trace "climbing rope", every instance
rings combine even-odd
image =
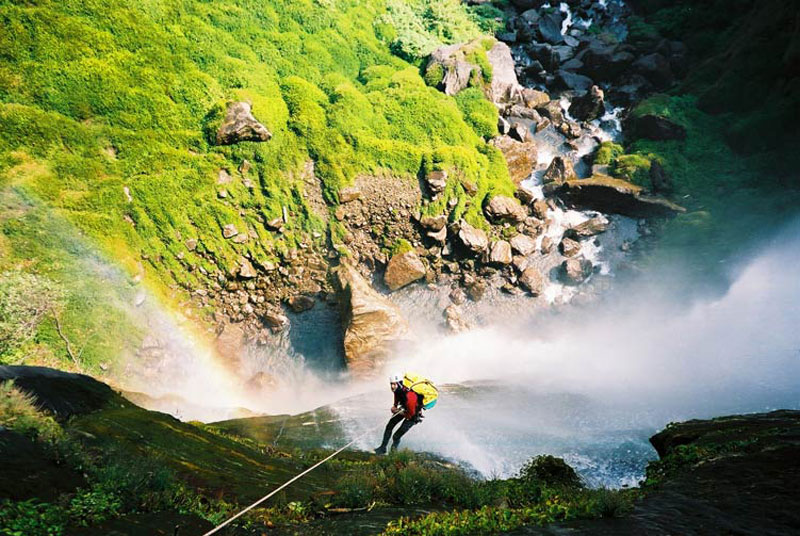
[[[372,432],[377,428],[384,426],[383,424],[369,429],[333,453],[309,468],[297,475],[274,490],[246,508],[202,536],[209,536],[217,532],[235,520],[273,496],[280,491],[310,472],[336,456],[367,434]]]

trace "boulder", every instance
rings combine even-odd
[[[498,120],[497,128],[500,135],[508,135],[511,129],[511,125],[508,120],[507,120],[501,116],[497,118]]]
[[[587,279],[592,272],[592,266],[591,262],[583,258],[570,258],[562,262],[561,269],[561,279],[565,284],[574,285],[580,284]]]
[[[241,257],[239,267],[238,274],[240,278],[247,279],[251,279],[257,277],[258,273],[255,269],[252,264],[247,258]]]
[[[556,45],[563,42],[563,37],[561,33],[561,29],[563,18],[560,11],[554,11],[540,17],[537,26],[539,33],[544,41]]]
[[[290,309],[291,310],[296,313],[300,313],[309,310],[313,308],[315,304],[315,301],[313,297],[304,295],[297,295],[291,297],[287,300],[287,304]]]
[[[564,121],[563,110],[559,101],[555,100],[552,100],[544,105],[537,108],[537,110],[541,115],[550,120],[553,124],[558,125]]]
[[[536,241],[532,238],[524,234],[518,234],[511,238],[510,243],[513,250],[524,256],[531,254],[536,248]]]
[[[575,91],[587,91],[593,84],[593,80],[586,76],[568,70],[560,69],[556,72],[555,85],[557,87],[563,89]]]
[[[436,232],[444,228],[447,222],[447,217],[444,215],[439,215],[437,216],[423,216],[420,220],[420,225],[427,231],[432,231]]]
[[[523,88],[520,93],[522,99],[525,106],[530,109],[534,109],[546,104],[551,100],[549,96],[546,92],[540,91],[530,88]]]
[[[348,203],[358,199],[361,197],[361,189],[357,186],[349,186],[339,190],[339,199],[340,203]]]
[[[487,56],[489,63],[492,68],[492,76],[490,88],[491,95],[494,102],[499,103],[505,97],[521,89],[516,74],[514,61],[509,46],[501,41],[496,41],[493,47],[488,51]]]
[[[289,320],[280,309],[269,309],[261,317],[263,322],[274,331],[281,331],[289,324]]]
[[[554,157],[544,174],[542,180],[544,184],[553,183],[562,183],[566,181],[577,179],[572,162],[571,161],[560,156]]]
[[[533,63],[524,71],[530,75],[537,74],[544,70],[552,72],[559,69],[560,57],[557,51],[550,44],[534,43],[526,47],[527,55],[535,62],[539,64]]]
[[[577,240],[597,235],[609,229],[609,221],[603,216],[596,216],[566,230],[564,234],[566,236]]]
[[[584,95],[575,98],[569,107],[569,111],[572,116],[581,121],[590,121],[601,117],[605,113],[604,92],[598,86],[594,85]]]
[[[487,289],[487,284],[483,279],[469,275],[464,277],[463,283],[466,289],[466,293],[470,300],[477,302],[481,300],[485,294]]]
[[[654,53],[638,58],[632,65],[633,70],[644,77],[656,88],[664,88],[672,84],[674,79],[669,60],[659,53]]]
[[[524,206],[530,205],[535,200],[533,193],[527,189],[523,187],[518,187],[514,195],[520,202]]]
[[[645,114],[630,119],[626,122],[628,127],[631,129],[634,136],[647,139],[659,141],[672,140],[682,140],[686,138],[686,131],[684,127],[675,123],[664,117],[653,114]]]
[[[484,231],[473,227],[463,220],[462,219],[459,223],[458,237],[463,246],[473,253],[478,254],[483,253],[488,247],[488,239]]]
[[[684,208],[660,196],[645,194],[642,187],[623,180],[601,175],[596,175],[588,179],[576,180],[569,180],[563,183],[550,185],[547,192],[557,195],[569,205],[582,208],[586,208],[606,213],[615,213],[637,218],[660,217],[669,216],[679,213],[686,212]]]
[[[581,249],[581,244],[577,241],[571,238],[564,237],[559,245],[559,252],[566,257],[573,257],[579,254]]]
[[[506,160],[512,181],[517,184],[529,177],[533,171],[537,163],[537,145],[532,141],[522,143],[504,135],[492,139],[490,143],[502,152]]]
[[[426,234],[427,237],[441,244],[445,243],[447,236],[447,229],[444,225],[440,230],[436,231],[431,231]]]
[[[493,264],[506,265],[510,264],[512,261],[512,256],[511,245],[506,240],[500,240],[493,243],[488,261]]]
[[[527,127],[523,123],[519,122],[513,122],[509,132],[509,136],[513,139],[519,142],[524,142],[528,141],[529,132]]]
[[[541,220],[545,220],[547,217],[548,206],[546,201],[542,199],[537,199],[539,200],[534,201],[532,207],[534,216]]]
[[[539,269],[533,266],[528,266],[522,273],[519,278],[519,284],[534,296],[540,295],[544,290],[546,281],[544,277],[539,270]]]
[[[466,331],[471,328],[470,324],[463,318],[461,309],[456,304],[452,304],[445,309],[444,313],[446,324],[451,332],[456,333]]]
[[[238,230],[234,224],[227,224],[223,226],[222,234],[224,238],[228,239],[233,237],[238,234]]]
[[[505,221],[513,222],[517,223],[522,222],[527,218],[527,213],[517,200],[513,198],[504,196],[495,196],[484,206],[484,212],[489,219],[496,222]]]
[[[391,291],[397,290],[413,282],[425,277],[426,271],[425,266],[415,251],[410,251],[393,255],[389,261],[384,277],[384,281]]]
[[[633,54],[615,45],[604,43],[598,39],[593,39],[582,53],[577,56],[584,64],[581,73],[586,75],[595,80],[604,81],[613,81],[623,73],[631,64],[634,60]]]
[[[480,71],[480,67],[465,60],[465,54],[463,53],[464,43],[459,43],[441,47],[437,49],[431,54],[425,72],[429,72],[433,69],[441,69],[443,74],[442,80],[439,86],[447,95],[455,95],[468,86],[474,70]]]
[[[333,270],[333,280],[342,309],[345,330],[344,339],[344,352],[348,367],[353,374],[362,377],[369,376],[378,370],[388,355],[394,343],[401,340],[408,329],[408,325],[398,308],[386,298],[374,290],[352,265],[345,263]]]
[[[427,188],[432,195],[435,196],[442,192],[446,187],[448,175],[446,171],[433,171],[426,174],[425,179],[425,183]]]
[[[252,114],[250,104],[246,102],[234,102],[229,105],[224,119],[216,135],[216,145],[229,145],[238,143],[244,141],[265,142],[271,139],[272,135],[266,127],[255,119]]]

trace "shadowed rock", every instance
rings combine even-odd
[[[344,262],[334,270],[334,283],[338,292],[343,314],[345,330],[344,341],[344,351],[348,367],[353,374],[359,376],[369,376],[380,367],[388,355],[393,343],[400,341],[408,329],[408,325],[398,308],[386,298],[374,290],[355,268]]]
[[[634,217],[663,217],[685,212],[684,208],[660,196],[643,193],[643,188],[623,180],[601,175],[596,175],[591,178],[579,180],[569,180],[560,184],[551,184],[546,193],[556,195],[572,206],[591,209],[606,213],[614,213]]]
[[[60,419],[65,419],[74,415],[80,415],[94,411],[103,407],[116,396],[110,387],[86,375],[63,372],[43,367],[23,366],[0,366],[0,381],[13,380],[17,387],[35,397],[38,406],[52,412]]]
[[[263,142],[271,139],[272,135],[266,127],[255,119],[252,114],[250,104],[246,102],[236,102],[230,104],[223,122],[218,131],[216,137],[216,145],[229,145],[245,141]]]

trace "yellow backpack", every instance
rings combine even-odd
[[[425,409],[431,409],[436,403],[438,399],[438,390],[430,380],[422,376],[406,372],[404,375],[403,386],[413,391],[422,397],[422,407]]]

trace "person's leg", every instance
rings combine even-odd
[[[402,414],[397,414],[392,417],[388,422],[385,428],[382,442],[380,446],[374,451],[380,455],[386,452],[386,448],[388,444],[393,430],[397,423],[404,418]]]
[[[417,421],[411,420],[405,420],[395,433],[393,439],[391,450],[392,451],[397,449],[401,439],[409,429],[415,425]]]

